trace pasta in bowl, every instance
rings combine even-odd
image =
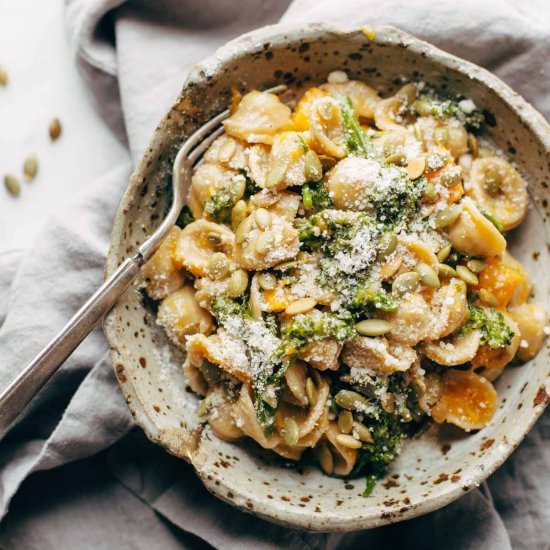
[[[508,253],[504,231],[518,226],[527,214],[528,198],[525,181],[503,154],[480,140],[485,119],[470,98],[440,95],[423,82],[410,82],[385,99],[364,81],[352,80],[341,70],[330,73],[326,83],[303,90],[292,109],[272,93],[253,91],[233,99],[231,116],[224,122],[225,134],[213,143],[194,172],[186,210],[164,244],[145,267],[145,286],[151,298],[161,299],[157,320],[174,344],[187,351],[184,367],[190,388],[203,398],[197,410],[218,437],[231,442],[247,436],[287,460],[317,462],[326,475],[367,478],[366,497],[407,438],[419,431],[426,419],[451,423],[466,431],[482,429],[495,414],[497,395],[492,383],[512,360],[530,360],[543,345],[546,318],[542,305],[528,302],[531,281],[524,267]]]
[[[158,252],[144,269],[142,285],[132,296],[135,311],[146,310],[144,337],[154,334],[150,346],[139,345],[138,373],[116,353],[115,369],[134,413],[137,401],[152,412],[136,414],[150,436],[173,452],[190,460],[209,488],[218,495],[269,518],[312,529],[348,529],[375,525],[439,507],[481,478],[466,450],[481,444],[480,459],[502,449],[492,448],[497,420],[501,425],[503,405],[519,387],[501,383],[532,367],[505,367],[533,360],[544,343],[546,314],[538,292],[533,300],[531,274],[508,244],[529,225],[526,171],[495,136],[494,121],[482,94],[452,87],[426,75],[399,78],[361,77],[348,60],[360,61],[347,36],[335,39],[346,54],[344,63],[334,63],[319,77],[292,83],[281,97],[261,91],[262,81],[231,97],[232,112],[224,131],[195,168],[187,207]],[[428,450],[435,496],[421,487],[430,481],[416,481],[411,457],[423,458]],[[396,481],[376,482],[391,475],[402,475],[408,503],[390,497]],[[463,471],[472,471],[468,484],[443,490],[438,479],[457,483]],[[448,457],[432,451],[445,446],[451,434],[457,441]],[[361,31],[354,37],[376,50],[374,41]],[[381,45],[397,31],[387,30],[375,34]],[[449,458],[457,465],[452,476],[442,470]],[[161,187],[158,183],[151,204],[156,208]],[[269,487],[272,480],[289,479],[279,488]],[[159,394],[152,395],[147,386],[158,386]]]

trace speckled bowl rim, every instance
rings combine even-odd
[[[505,102],[543,146],[546,154],[550,154],[550,126],[537,110],[496,76],[475,64],[445,52],[434,46],[394,27],[373,25],[369,29],[374,42],[391,46],[403,44],[412,51],[427,57],[441,66],[458,72],[490,89]],[[306,25],[292,25],[284,24],[267,26],[246,34],[228,43],[204,61],[194,66],[183,86],[183,90],[191,83],[202,82],[211,75],[215,74],[227,63],[255,50],[259,46],[267,41],[273,46],[283,46],[290,41],[301,40],[315,41],[329,35],[337,36],[342,39],[351,38],[366,29],[332,24],[314,23]],[[440,492],[429,496],[419,504],[412,506],[397,517],[384,515],[384,509],[373,510],[372,514],[343,522],[341,518],[328,516],[322,517],[322,531],[346,531],[376,527],[409,519],[439,509],[465,495],[465,487],[458,485],[448,485]],[[110,249],[106,260],[105,275],[111,274],[117,267],[117,245],[122,239],[125,214],[141,182],[140,175],[153,158],[151,151],[163,140],[155,130],[149,147],[135,169],[115,216],[112,233]],[[521,427],[508,435],[509,446],[496,446],[486,455],[485,468],[472,475],[468,490],[478,486],[499,468],[521,442],[544,411],[545,406],[531,407],[530,415]],[[288,526],[315,530],[315,519],[310,512],[303,512],[272,501],[255,501],[253,514]],[[174,454],[173,440],[156,427],[141,407],[136,394],[128,405],[137,423],[151,440]],[[223,482],[216,482],[197,472],[207,489],[219,498],[249,513],[243,499],[229,500],[226,495],[228,488]],[[116,328],[105,322],[104,329],[108,341],[113,346],[117,344]],[[549,391],[548,382],[538,390],[543,393],[541,404],[547,405]],[[188,461],[190,457],[180,456]],[[124,390],[129,393],[127,385]]]

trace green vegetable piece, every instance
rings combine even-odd
[[[500,312],[493,308],[480,307],[470,304],[470,316],[469,320],[460,330],[460,334],[466,334],[477,329],[481,330],[482,337],[481,341],[482,345],[488,345],[492,350],[509,346],[514,336],[514,332],[506,322],[504,316]]]
[[[181,211],[176,221],[176,225],[182,229],[194,221],[194,218],[192,213],[188,206],[184,206]]]
[[[347,97],[340,102],[341,111],[344,128],[345,143],[349,154],[353,154],[361,156],[367,156],[367,142],[365,134],[359,123],[354,111],[350,97]]]

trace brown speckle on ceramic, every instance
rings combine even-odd
[[[421,436],[409,441],[386,477],[367,499],[361,495],[365,483],[361,478],[348,482],[324,476],[312,467],[290,468],[247,440],[234,445],[217,439],[208,428],[203,428],[196,413],[198,398],[189,391],[182,371],[183,353],[172,346],[155,320],[154,304],[145,298],[137,281],[107,316],[104,327],[111,347],[115,373],[134,418],[151,440],[191,463],[207,488],[218,497],[244,510],[283,524],[316,531],[345,531],[368,528],[406,519],[442,507],[483,482],[514,450],[550,400],[547,369],[548,344],[534,360],[523,366],[508,368],[497,382],[500,405],[490,425],[478,432],[467,434],[432,424]],[[135,172],[116,215],[106,270],[107,275],[156,228],[168,208],[171,163],[183,141],[200,125],[225,108],[229,101],[231,84],[236,82],[244,90],[288,83],[298,86],[325,80],[330,71],[344,68],[351,78],[361,79],[389,94],[406,79],[421,79],[471,97],[487,114],[489,135],[501,149],[513,152],[515,162],[528,179],[532,205],[528,219],[511,237],[511,250],[526,266],[535,279],[536,299],[547,306],[550,295],[550,260],[547,243],[550,166],[545,160],[550,152],[550,128],[540,115],[520,97],[487,71],[443,52],[392,27],[370,27],[368,37],[360,31],[316,24],[304,27],[272,26],[250,33],[230,43],[192,71],[175,106],[159,124],[148,149]]]

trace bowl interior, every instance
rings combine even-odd
[[[468,436],[448,427],[432,426],[419,437],[407,443],[400,458],[368,499],[361,496],[365,480],[344,481],[326,477],[314,468],[288,468],[249,443],[231,444],[220,441],[207,429],[201,429],[196,414],[197,398],[187,389],[182,370],[183,354],[168,343],[161,328],[155,325],[154,310],[138,289],[139,281],[125,295],[105,320],[105,329],[113,351],[113,366],[132,413],[151,439],[177,455],[191,462],[207,487],[219,497],[247,510],[281,523],[314,530],[347,530],[371,527],[421,514],[445,505],[478,484],[497,468],[517,445],[549,400],[546,388],[548,346],[533,361],[519,368],[508,368],[498,382],[499,408],[489,427]],[[324,80],[329,72],[340,68],[386,93],[392,92],[406,79],[422,80],[465,94],[486,111],[490,138],[516,161],[521,172],[528,178],[532,207],[527,221],[511,237],[511,252],[528,266],[535,284],[535,298],[548,306],[550,261],[547,245],[549,164],[548,159],[548,126],[530,106],[489,73],[390,27],[374,28],[373,34],[315,25],[299,29],[267,27],[232,42],[196,69],[183,87],[181,97],[158,127],[149,148],[133,176],[117,214],[107,266],[108,274],[157,226],[167,208],[171,165],[179,146],[194,129],[227,105],[232,83],[247,89],[267,87],[281,82],[296,86]]]

